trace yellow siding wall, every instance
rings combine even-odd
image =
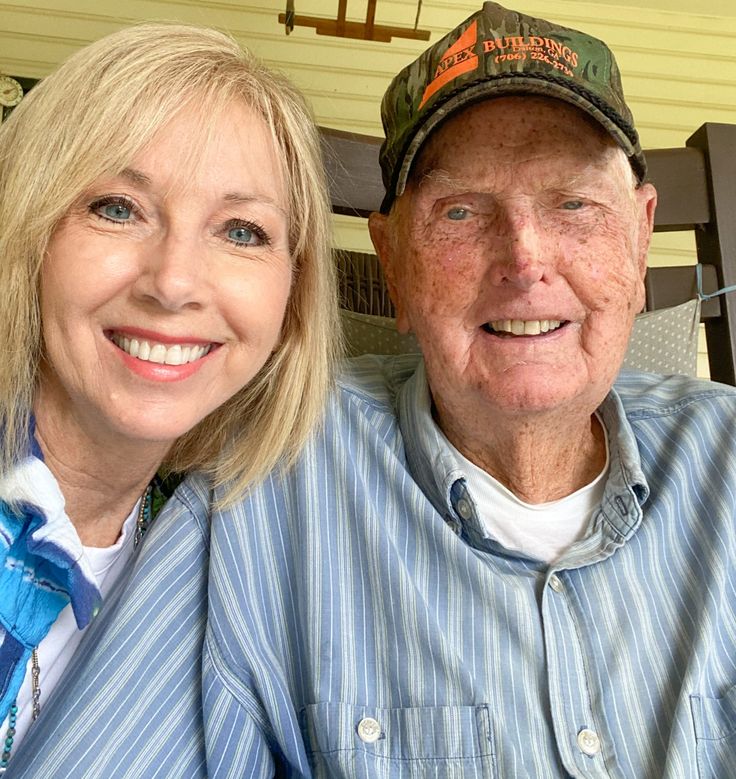
[[[256,6],[237,0],[125,0],[0,0],[0,71],[17,76],[42,77],[76,49],[130,22],[151,19],[178,20],[214,26],[228,31],[272,65],[285,70],[309,97],[319,124],[369,134],[380,134],[379,100],[392,75],[422,50],[426,43],[395,38],[391,43],[365,42],[319,36],[310,28],[296,28],[288,38],[276,17],[285,7],[285,0],[264,0]],[[515,5],[522,11],[582,29],[606,40],[615,52],[623,74],[625,87],[645,148],[683,145],[687,137],[705,121],[736,123],[736,4],[729,0],[620,0],[620,4],[571,0],[516,0]],[[478,8],[481,2],[423,0],[419,27],[430,30],[433,41]],[[690,233],[657,234],[651,252],[651,264],[687,264],[693,262],[694,242]],[[416,0],[379,0],[376,22],[412,27],[416,13]],[[345,248],[368,251],[370,246],[362,221],[336,218],[336,243]],[[295,0],[297,13],[336,17],[337,0]],[[360,21],[365,15],[365,0],[349,0],[348,17]]]

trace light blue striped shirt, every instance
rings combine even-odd
[[[131,575],[87,635],[79,659],[10,763],[9,777],[348,777],[352,779],[624,777],[628,779],[735,779],[736,762],[736,389],[693,380],[625,374],[599,409],[610,440],[610,475],[589,533],[551,567],[506,551],[483,533],[461,470],[431,423],[425,375],[407,358],[362,358],[342,379],[323,426],[290,474],[274,474],[233,508],[216,514],[207,528],[207,486],[197,477],[182,486],[157,521]]]

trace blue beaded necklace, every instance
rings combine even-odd
[[[156,513],[165,500],[166,496],[161,494],[160,485],[157,477],[147,486],[142,496],[133,538],[134,549],[138,547],[140,542],[146,533]],[[2,752],[0,756],[0,774],[6,773],[15,736],[18,710],[17,702],[13,701],[10,707],[8,717],[8,726]],[[32,694],[32,723],[36,720],[40,713],[40,700],[41,692],[39,680],[40,676],[37,647],[32,651],[31,672]],[[154,492],[157,499],[154,507]]]
[[[16,726],[18,709],[17,702],[14,700],[9,709],[8,724],[5,741],[3,745],[3,751],[0,757],[0,773],[4,773],[7,768],[16,731]],[[31,670],[32,694],[32,723],[36,720],[40,713],[40,694],[41,694],[39,681],[40,671],[37,649],[32,651]]]
[[[15,729],[17,713],[18,709],[17,705],[14,701],[10,708],[8,722],[9,722],[4,745],[4,749],[0,761],[0,771],[4,772],[7,767],[13,742],[13,738],[15,734]]]
[[[4,772],[7,767],[13,742],[13,738],[15,734],[15,728],[18,709],[17,705],[14,701],[10,707],[8,721],[8,726],[4,747],[0,761],[0,771]]]

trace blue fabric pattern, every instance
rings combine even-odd
[[[99,608],[101,598],[94,575],[86,562],[81,543],[69,519],[64,512],[64,499],[53,476],[40,458],[37,446],[34,453],[0,480],[0,722],[4,719],[21,686],[32,651],[46,635],[63,608],[71,602],[77,624],[81,628],[86,626]]]
[[[60,776],[130,779],[313,777],[361,779],[569,779],[734,779],[736,768],[736,389],[679,377],[624,374],[600,408],[610,443],[610,475],[590,532],[551,567],[505,549],[483,535],[465,479],[429,422],[429,400],[422,367],[405,358],[363,359],[354,363],[343,378],[323,424],[291,472],[273,474],[234,506],[207,519],[212,498],[202,476],[189,478],[162,512],[130,576],[85,636],[78,658],[11,763],[7,779]]]

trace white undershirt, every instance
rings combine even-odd
[[[70,604],[62,610],[46,636],[38,646],[38,658],[40,670],[41,708],[60,679],[85,631],[77,628],[72,608]],[[104,599],[128,563],[133,553],[133,541],[140,500],[126,519],[117,542],[108,548],[84,547],[84,551],[97,582],[99,589]],[[16,699],[18,710],[14,740],[10,760],[31,723],[32,711],[31,659],[29,659],[24,680]],[[4,742],[8,726],[7,717],[0,729],[0,741]]]
[[[493,477],[466,458],[447,440],[448,445],[455,455],[464,474],[469,492],[473,499],[486,537],[494,540],[507,549],[552,564],[576,541],[587,535],[591,518],[601,502],[609,469],[608,442],[605,426],[600,422],[605,435],[606,461],[604,468],[593,481],[570,495],[555,501],[538,504],[530,504],[522,501]]]

